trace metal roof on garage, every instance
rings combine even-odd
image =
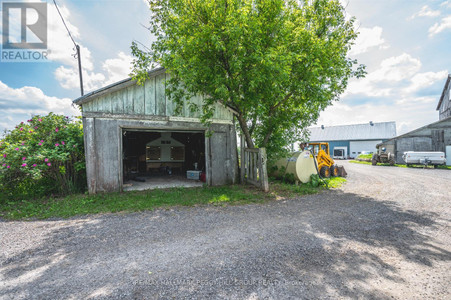
[[[396,136],[396,122],[382,122],[376,123],[370,122],[363,124],[344,125],[336,126],[327,126],[313,127],[309,128],[310,134],[310,142],[331,141],[354,140],[381,140],[390,139]]]

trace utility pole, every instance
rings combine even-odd
[[[83,85],[82,68],[81,65],[81,61],[80,48],[78,44],[76,44],[77,58],[78,58],[79,76],[80,82],[81,96],[85,95],[84,94]]]

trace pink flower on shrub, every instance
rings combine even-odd
[[[25,143],[26,142],[22,142],[21,145],[23,146]]]
[[[27,165],[28,164],[24,163],[20,166],[24,167],[27,166]]]
[[[22,122],[19,124],[24,124],[24,122]]]
[[[29,133],[32,133],[34,131],[30,130]]]
[[[27,121],[27,122],[31,122],[33,120],[30,119],[28,120]]]
[[[63,145],[65,145],[65,142],[63,141],[60,143]]]
[[[58,132],[60,130],[57,128],[56,127],[55,132]]]
[[[77,147],[75,146],[77,145],[73,145],[73,148]]]
[[[35,130],[38,129],[38,126],[35,126],[34,128]]]
[[[19,148],[15,148],[16,151],[19,151]]]
[[[38,119],[39,122],[42,122],[42,119]]]
[[[61,144],[58,143],[56,143],[55,146],[57,147]]]
[[[18,130],[23,131],[24,129],[22,127]]]
[[[22,160],[25,161],[26,159],[26,157],[22,157]]]
[[[8,169],[11,167],[8,165],[7,168]]]
[[[38,165],[36,164],[31,165],[34,167],[35,167]]]
[[[51,163],[47,163],[47,166],[51,166]]]
[[[3,157],[6,158],[7,156],[7,154],[3,154]]]
[[[42,145],[41,141],[40,143],[38,143],[39,146],[43,146]]]
[[[47,158],[46,157],[44,161],[47,162],[50,160]]]
[[[44,143],[44,140],[40,140],[41,143]]]
[[[5,164],[2,165],[3,167],[7,165]]]

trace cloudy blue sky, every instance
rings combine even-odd
[[[438,120],[436,106],[451,67],[451,1],[427,0],[420,1],[412,0],[342,0],[349,15],[356,17],[360,35],[349,56],[366,65],[368,73],[365,79],[353,80],[340,100],[321,114],[318,125],[332,125],[389,121],[396,121],[399,134]],[[148,45],[152,42],[150,33],[144,28],[150,17],[145,0],[56,0],[77,43],[81,44],[85,88],[87,92],[125,78],[130,70],[130,46],[133,39]],[[79,80],[73,45],[64,28],[52,2],[48,0],[50,63],[10,63],[0,62],[0,130],[9,129],[34,114],[44,114],[51,111],[70,115],[79,114],[77,109],[71,105],[71,101],[79,96]]]

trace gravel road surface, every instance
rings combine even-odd
[[[63,220],[16,222],[0,221],[0,299],[208,299],[345,299],[349,298],[406,299],[451,299],[451,171],[445,170],[400,168],[363,165],[342,162],[348,172],[348,183],[340,189],[295,199],[240,206],[179,208],[139,213],[86,216]]]

